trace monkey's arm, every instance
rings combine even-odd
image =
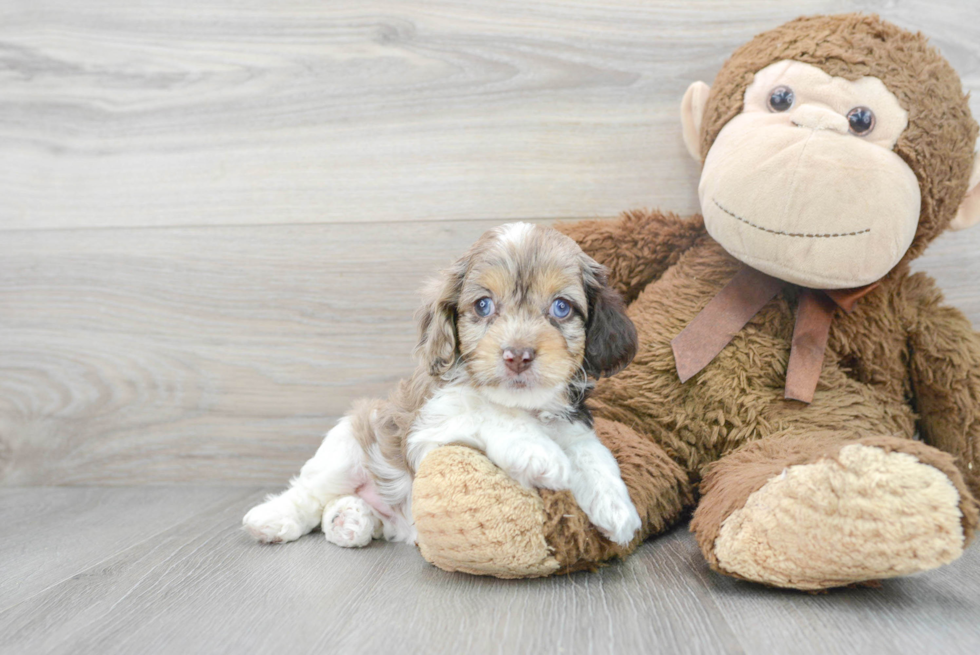
[[[930,278],[919,274],[909,277],[905,286],[912,304],[909,330],[910,368],[915,406],[919,416],[918,428],[923,441],[955,456],[968,486],[976,497],[980,499],[980,334],[974,331],[970,321],[959,310],[942,304],[942,295]]]
[[[628,212],[613,220],[601,219],[559,224],[554,227],[577,241],[585,252],[608,269],[610,285],[620,293],[627,304],[631,303],[646,286],[661,276],[665,270],[677,262],[680,256],[705,234],[702,216],[683,217],[654,210],[636,210]]]

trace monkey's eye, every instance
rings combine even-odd
[[[488,297],[484,297],[477,300],[474,306],[475,312],[481,317],[488,317],[494,310],[495,305],[492,299]]]
[[[571,307],[569,302],[561,298],[557,298],[553,302],[550,308],[551,315],[559,319],[564,319],[571,313]]]
[[[795,99],[794,93],[791,88],[784,86],[779,86],[771,91],[768,101],[768,105],[769,109],[775,112],[784,112],[791,108]]]
[[[850,130],[853,134],[861,136],[871,132],[875,125],[875,117],[873,112],[867,107],[855,107],[847,114]]]

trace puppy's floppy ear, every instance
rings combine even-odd
[[[635,326],[627,316],[625,306],[619,294],[608,286],[605,269],[589,257],[587,264],[583,267],[589,311],[586,327],[586,348],[584,360],[584,367],[587,374],[596,378],[614,375],[628,365],[636,354],[638,342]]]
[[[432,376],[441,376],[449,370],[456,361],[458,345],[456,322],[459,298],[469,259],[464,257],[445,270],[441,271],[438,277],[429,282],[423,292],[423,303],[416,314],[419,338],[415,351],[416,357],[425,365]]]

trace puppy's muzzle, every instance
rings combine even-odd
[[[508,369],[516,374],[520,374],[529,368],[533,362],[536,354],[535,350],[531,348],[506,348],[501,355]]]

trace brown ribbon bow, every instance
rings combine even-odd
[[[708,365],[747,323],[781,290],[785,282],[744,265],[735,276],[707,305],[680,334],[671,341],[678,374],[682,383],[688,380]],[[785,398],[810,403],[813,397],[819,377],[832,319],[837,307],[850,314],[858,300],[878,286],[878,282],[854,289],[828,290],[801,289],[785,385]]]

